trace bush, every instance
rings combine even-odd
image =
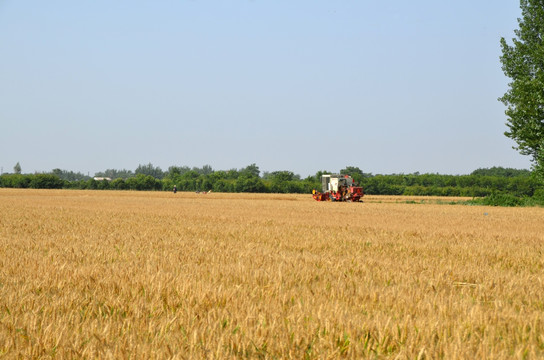
[[[471,203],[479,205],[496,206],[513,207],[525,205],[525,202],[523,198],[520,198],[510,194],[499,193],[495,193],[480,199],[474,200]]]

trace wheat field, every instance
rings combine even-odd
[[[364,197],[365,203],[317,203],[308,195],[199,194],[187,193],[0,189],[0,358],[203,359],[334,359],[338,358],[445,359],[531,359],[544,357],[544,208],[496,208],[460,205],[405,203],[409,198]]]

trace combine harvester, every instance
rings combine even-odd
[[[357,185],[349,175],[322,175],[322,192],[319,192],[313,189],[313,198],[318,201],[338,201],[359,202],[364,195],[363,188]]]

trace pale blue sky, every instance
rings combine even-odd
[[[32,1],[0,0],[0,165],[6,173],[19,161],[24,173],[60,168],[92,174],[109,168],[134,170],[139,164],[151,163],[165,170],[172,165],[200,166],[208,164],[217,170],[241,168],[255,162],[262,171],[289,170],[305,176],[321,170],[337,171],[346,166],[359,166],[364,172],[380,173],[436,172],[446,174],[465,174],[482,167],[501,166],[527,169],[531,162],[511,148],[515,144],[502,134],[506,131],[504,106],[496,99],[506,91],[508,80],[500,69],[500,36],[512,39],[521,12],[517,0],[394,0],[386,1],[348,0],[273,0],[67,1]]]

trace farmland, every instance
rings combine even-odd
[[[0,189],[0,355],[9,358],[282,358],[306,359],[337,358],[543,358],[544,352],[544,208],[502,208],[471,206],[441,204],[441,198],[365,197],[365,203],[317,203],[309,195],[189,193],[60,190]]]

